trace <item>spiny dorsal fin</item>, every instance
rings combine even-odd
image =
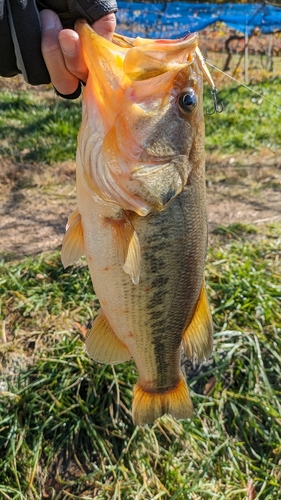
[[[86,349],[89,356],[96,361],[101,363],[112,364],[122,363],[131,359],[131,355],[128,349],[115,334],[109,324],[102,311],[100,310],[98,315],[94,321],[91,329],[86,339]]]
[[[129,218],[129,214],[123,211],[119,218],[111,219],[112,228],[113,228],[115,242],[117,249],[120,264],[124,270],[131,277],[133,284],[138,284],[140,272],[140,249],[139,238]]]
[[[81,220],[81,216],[78,210],[75,210],[69,217],[66,228],[67,230],[63,240],[61,255],[62,264],[65,268],[79,260],[79,259],[84,253],[84,246],[83,229]]]
[[[183,336],[182,342],[184,351],[188,359],[197,359],[200,361],[209,357],[212,351],[213,333],[212,318],[204,283],[203,284],[193,317]]]

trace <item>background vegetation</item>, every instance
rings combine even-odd
[[[44,162],[51,164],[63,160],[75,158],[77,132],[81,119],[81,106],[80,102],[59,101],[52,97],[45,99],[42,105],[42,95],[35,96],[26,92],[5,91],[1,93],[0,110],[0,155],[4,157],[13,157],[17,161],[27,162],[31,161]],[[280,128],[280,78],[276,76],[259,83],[251,85],[251,89],[272,100],[276,105],[269,103],[260,96],[236,84],[228,85],[219,92],[218,101],[224,103],[224,112],[216,116],[216,119],[206,113],[205,117],[206,129],[206,151],[210,152],[215,150],[221,153],[237,153],[242,150],[259,151],[265,148],[275,152],[280,149],[281,141]],[[213,111],[213,103],[209,88],[206,86],[204,99],[206,111]]]
[[[0,397],[0,498],[12,500],[113,499],[230,500],[281,499],[281,314],[280,257],[281,253],[280,220],[260,225],[241,223],[218,226],[213,234],[206,267],[206,281],[213,312],[215,331],[214,357],[200,366],[191,366],[183,359],[183,367],[188,377],[195,409],[194,419],[178,422],[166,415],[152,426],[134,428],[131,418],[132,388],[137,376],[133,362],[114,368],[93,363],[85,354],[82,340],[99,306],[84,261],[66,270],[62,268],[58,251],[11,261],[3,257],[0,267],[0,319],[2,326]],[[80,103],[55,100],[47,93],[36,98],[26,93],[5,91],[0,93],[0,154],[21,161],[43,162],[50,171],[58,160],[74,157],[77,131],[80,120]],[[226,111],[214,119],[206,114],[207,150],[221,155],[230,152],[236,155],[260,151],[275,154],[280,150],[280,109],[237,87],[228,86],[219,92]],[[281,92],[277,77],[252,87],[281,105]],[[206,108],[213,106],[206,88]]]

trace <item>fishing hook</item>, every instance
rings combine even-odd
[[[213,98],[214,108],[214,109],[211,113],[207,108],[207,111],[206,111],[208,115],[212,115],[215,113],[219,114],[220,113],[223,111],[224,107],[223,102],[222,102],[218,104],[217,99],[217,95],[218,91],[215,87],[211,89],[211,93]]]

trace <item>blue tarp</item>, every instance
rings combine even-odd
[[[130,2],[118,2],[118,6],[119,10],[117,14],[118,28],[118,32],[128,36],[146,36],[158,38],[168,38],[179,37],[185,33],[199,31],[218,21],[224,22],[230,27],[238,31],[249,34],[254,28],[258,28],[265,34],[281,30],[281,8],[271,6],[264,4],[235,4],[231,3],[221,4],[207,4],[195,3],[191,4],[183,2],[159,3],[154,4]]]

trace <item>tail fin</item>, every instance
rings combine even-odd
[[[192,417],[193,411],[193,407],[188,388],[182,374],[179,381],[175,387],[166,392],[159,393],[146,391],[137,383],[134,388],[134,394],[132,411],[134,424],[137,425],[142,425],[155,422],[153,421],[167,413],[178,419],[183,419]]]

